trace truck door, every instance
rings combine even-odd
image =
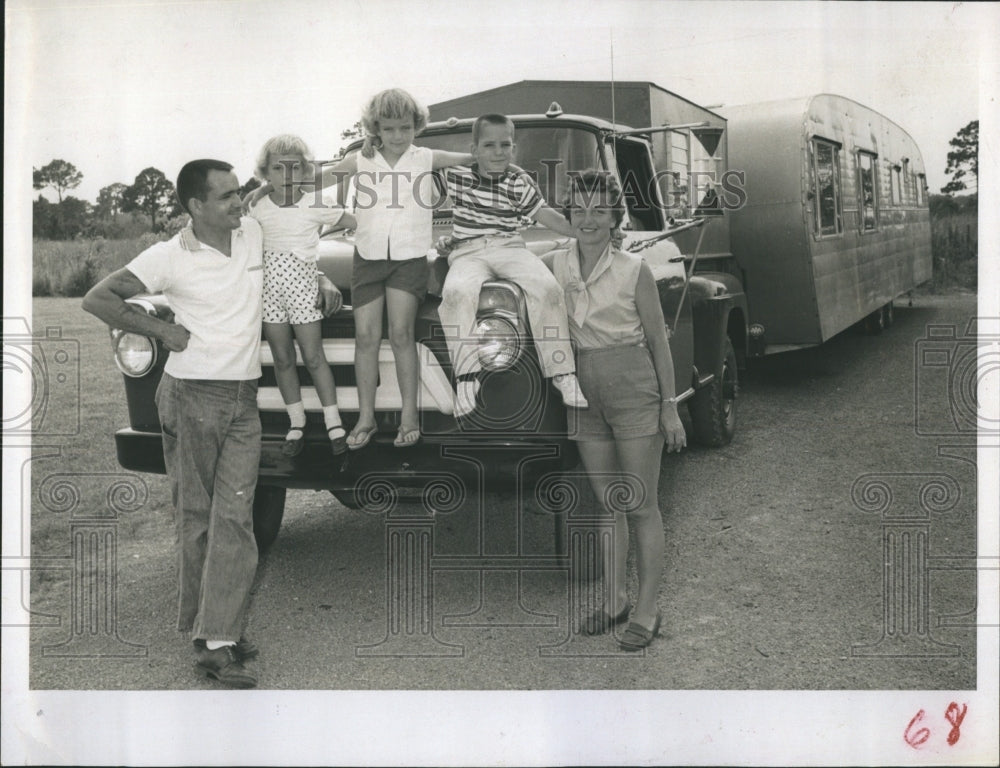
[[[623,190],[627,211],[626,231],[627,240],[635,237],[631,232],[655,234],[665,229],[665,208],[661,202],[649,143],[643,140],[629,137],[608,138],[608,147],[614,159],[612,167],[616,169]],[[642,252],[655,277],[666,324],[670,327],[670,345],[674,364],[676,393],[682,393],[691,387],[693,367],[693,334],[690,291],[686,293],[681,311],[677,310],[683,291],[685,277],[684,262],[669,261],[678,254],[669,242],[653,246]]]

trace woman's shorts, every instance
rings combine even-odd
[[[264,251],[263,321],[269,323],[287,323],[296,325],[314,322],[322,319],[322,313],[315,305],[319,291],[318,269],[315,263],[303,261],[292,253]]]
[[[384,296],[386,287],[404,291],[413,295],[421,302],[425,298],[429,273],[429,265],[426,257],[401,260],[365,260],[355,248],[354,253],[351,286],[351,302],[354,307],[362,306]]]
[[[660,391],[650,352],[645,345],[628,345],[576,351],[577,378],[590,407],[583,409],[575,409],[569,414],[570,438],[577,441],[609,441],[653,436],[659,433]],[[572,427],[574,415],[576,419],[576,431]]]

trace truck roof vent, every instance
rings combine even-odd
[[[563,114],[563,111],[561,107],[558,102],[553,101],[545,114],[547,118],[554,118],[559,116]]]

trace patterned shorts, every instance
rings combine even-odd
[[[318,270],[316,264],[304,262],[292,253],[264,251],[263,321],[269,323],[287,323],[296,325],[314,322],[322,319],[322,312],[314,306],[317,298],[319,289]]]

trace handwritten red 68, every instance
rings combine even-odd
[[[905,730],[903,736],[906,743],[914,749],[920,749],[930,738],[931,732],[928,727],[914,728],[925,719],[925,711],[921,708],[910,721]],[[950,702],[944,714],[944,718],[952,726],[947,737],[947,744],[952,747],[960,740],[960,726],[968,710],[967,704],[963,704],[961,708],[954,702]]]

